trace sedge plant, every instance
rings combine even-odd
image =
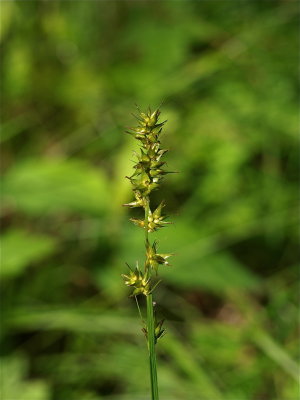
[[[135,297],[140,315],[143,321],[137,297],[139,295],[146,297],[147,316],[143,329],[147,342],[149,355],[150,376],[152,400],[159,400],[156,360],[156,343],[165,333],[163,326],[163,320],[159,321],[156,319],[153,300],[153,292],[159,283],[158,276],[159,267],[169,265],[168,259],[173,254],[158,253],[157,248],[158,244],[156,240],[150,241],[150,234],[171,223],[166,221],[166,217],[163,213],[163,209],[166,204],[162,201],[157,207],[152,208],[150,197],[151,192],[158,189],[165,174],[172,173],[164,170],[165,163],[162,159],[165,154],[168,150],[161,148],[160,137],[163,126],[166,121],[159,122],[160,110],[158,109],[152,112],[150,108],[146,113],[141,112],[138,107],[138,116],[135,116],[138,121],[138,126],[130,129],[127,133],[133,136],[138,142],[140,146],[140,153],[135,153],[136,161],[133,174],[127,177],[131,183],[135,200],[129,203],[123,205],[132,208],[141,208],[144,210],[142,219],[134,218],[130,219],[135,225],[143,229],[145,233],[145,261],[142,269],[137,261],[135,268],[130,267],[127,263],[129,269],[129,273],[123,276],[126,285],[133,289],[131,296]]]

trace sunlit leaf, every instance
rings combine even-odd
[[[49,236],[35,234],[21,230],[10,230],[1,237],[2,246],[2,256],[0,272],[1,277],[12,277],[17,276],[23,272],[29,265],[41,260],[54,252],[56,248],[56,240]]]
[[[100,215],[107,206],[109,199],[109,188],[108,183],[102,171],[93,167],[83,161],[71,160],[69,161],[59,160],[35,159],[28,161],[19,163],[9,170],[5,176],[3,185],[4,203],[31,215],[39,216],[45,214],[51,214],[59,212],[64,212],[69,213],[75,212]]]

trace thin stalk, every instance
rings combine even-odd
[[[145,238],[147,242],[148,240],[148,224],[149,208],[149,197],[146,197],[145,214]]]
[[[156,361],[155,342],[155,334],[154,319],[153,304],[152,293],[147,296],[147,336],[149,356],[150,377],[151,387],[151,400],[159,400],[158,388],[157,371]],[[149,204],[149,199],[148,197],[145,209],[145,235],[146,245],[148,242],[148,226]],[[152,271],[146,271],[148,275]]]
[[[159,400],[158,389],[157,371],[156,362],[155,344],[154,327],[154,322],[153,305],[152,294],[147,296],[147,336],[148,342],[150,373],[152,400]]]

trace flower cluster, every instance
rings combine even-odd
[[[128,268],[129,267],[130,271],[129,275],[122,274],[122,278],[123,277],[125,281],[125,285],[129,286],[134,287],[134,292],[133,290],[132,296],[135,296],[139,294],[143,294],[146,296],[151,293],[150,292],[150,278],[145,277],[143,273],[140,271],[138,263],[137,262],[135,270],[133,271],[127,263]]]
[[[128,275],[122,275],[125,279],[125,284],[134,288],[132,295],[142,294],[148,296],[153,290],[156,285],[152,286],[152,270],[157,275],[159,265],[169,265],[167,259],[173,254],[163,254],[157,253],[157,244],[156,240],[151,246],[148,239],[148,233],[154,232],[170,223],[165,221],[166,216],[161,213],[166,203],[162,202],[152,211],[150,205],[150,200],[149,196],[151,192],[159,187],[161,181],[165,175],[172,172],[164,170],[165,162],[161,159],[168,150],[161,148],[160,136],[163,126],[166,121],[159,122],[160,111],[158,109],[153,112],[149,109],[147,113],[143,113],[138,109],[139,115],[134,117],[138,120],[138,126],[130,129],[127,133],[133,136],[140,143],[140,152],[135,154],[137,160],[134,166],[134,171],[132,175],[125,177],[130,180],[135,200],[123,205],[132,208],[140,207],[144,209],[145,215],[145,219],[130,218],[132,222],[146,231],[146,255],[145,268],[143,273],[137,268]]]
[[[149,209],[149,212],[147,222],[147,228],[148,232],[153,232],[163,227],[168,224],[171,224],[171,222],[167,222],[163,220],[167,217],[166,216],[162,216],[161,213],[162,207],[164,207],[164,202],[162,202],[156,209],[152,214],[151,209]],[[129,219],[136,225],[140,227],[145,228],[145,221],[140,219],[132,218]],[[130,203],[126,205],[129,205],[133,203]]]

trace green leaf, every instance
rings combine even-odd
[[[12,2],[3,2],[1,5],[1,15],[0,34],[0,41],[2,41],[3,40],[11,25],[13,18],[13,13],[15,8],[15,4]]]
[[[56,241],[51,237],[43,235],[38,235],[19,230],[11,230],[2,236],[2,263],[0,271],[0,277],[13,277],[22,273],[30,264],[40,260],[52,253],[56,247]]]
[[[26,400],[48,400],[50,397],[50,393],[46,383],[40,380],[30,381],[26,381],[22,378],[27,372],[27,362],[23,357],[17,356],[6,357],[1,359],[1,387],[0,396],[1,400],[15,400],[19,399]]]
[[[7,317],[6,322],[12,329],[25,329],[54,330],[63,330],[73,332],[85,333],[110,334],[114,333],[119,334],[133,334],[138,331],[138,320],[134,317],[115,314],[113,315],[109,312],[105,312],[102,310],[93,310],[86,308],[71,308],[67,309],[63,308],[56,309],[44,307],[39,309],[21,308],[16,310]]]
[[[252,289],[256,287],[259,283],[259,279],[248,270],[247,270],[227,252],[223,252],[201,257],[201,254],[197,255],[192,255],[189,257],[185,254],[181,254],[176,261],[176,265],[173,270],[161,269],[161,272],[166,280],[175,285],[185,289],[197,289],[202,288],[219,292],[226,292],[226,290],[239,288]]]
[[[251,335],[252,339],[261,350],[267,355],[284,370],[298,382],[299,378],[299,367],[298,365],[281,346],[277,344],[269,334],[258,328],[256,332],[251,331]]]
[[[94,168],[85,162],[76,160],[55,160],[35,159],[19,163],[11,169],[10,169],[4,178],[3,188],[4,200],[4,204],[14,207],[30,215],[38,216],[60,212],[79,212],[98,215],[107,207],[109,199],[108,186],[107,180],[101,170]]]
[[[193,353],[185,344],[183,340],[179,340],[175,335],[170,332],[168,335],[168,340],[162,341],[161,345],[172,360],[172,364],[176,366],[178,370],[185,374],[201,395],[201,399],[208,400],[216,399],[220,400],[225,399],[218,387],[208,374],[204,367],[197,361],[197,354]]]

